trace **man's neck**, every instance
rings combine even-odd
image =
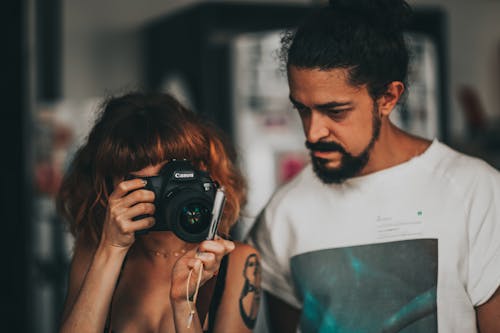
[[[360,175],[364,175],[383,170],[406,162],[414,157],[422,154],[430,146],[431,142],[429,140],[417,137],[403,131],[391,123],[388,119],[384,119],[381,126],[379,138],[375,143],[370,153],[370,158],[368,163],[361,172]]]

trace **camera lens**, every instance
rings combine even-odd
[[[189,188],[171,192],[167,192],[166,199],[158,211],[161,217],[162,216],[161,220],[165,220],[165,229],[174,232],[176,236],[185,241],[193,243],[199,242],[203,240],[207,237],[210,225],[213,205],[213,195],[208,195],[197,188]]]
[[[183,229],[189,233],[196,234],[201,232],[205,230],[209,224],[211,215],[208,207],[204,203],[200,202],[192,202],[188,203],[181,208],[180,217],[180,225]]]

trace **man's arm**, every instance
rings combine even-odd
[[[492,297],[485,303],[481,305],[477,308],[477,316],[479,331],[482,333],[500,333],[500,286]]]
[[[284,302],[278,298],[267,292],[265,293],[268,309],[268,319],[270,332],[275,333],[295,333],[297,329],[300,315],[300,310],[297,309]]]

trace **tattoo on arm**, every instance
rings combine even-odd
[[[240,297],[239,302],[240,313],[244,323],[250,329],[254,328],[257,317],[258,309],[260,301],[260,289],[261,269],[259,260],[256,254],[250,254],[246,259],[243,274],[245,281]]]

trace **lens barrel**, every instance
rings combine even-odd
[[[170,224],[169,229],[173,231],[178,237],[188,242],[199,242],[205,239],[208,234],[211,218],[211,211],[213,204],[213,200],[209,200],[207,196],[195,191],[187,190],[181,190],[171,197],[171,199],[165,207],[165,218]]]

